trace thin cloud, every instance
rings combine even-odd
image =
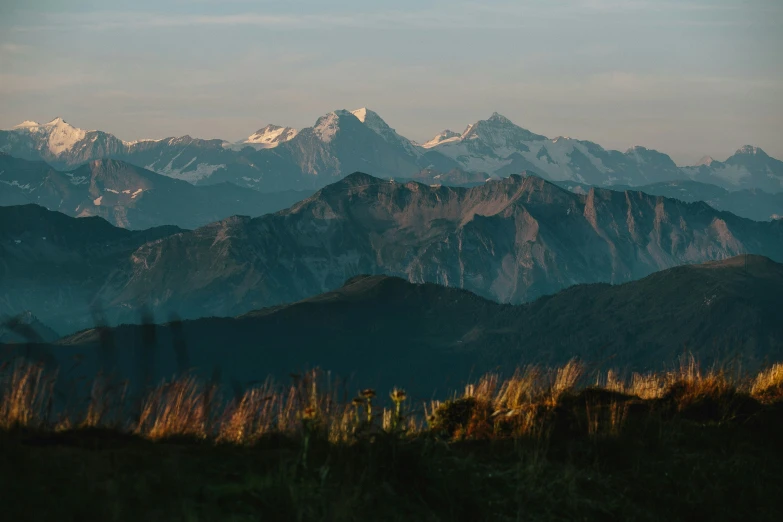
[[[397,10],[309,14],[293,13],[271,14],[256,11],[232,14],[175,14],[147,11],[102,11],[87,13],[53,13],[44,15],[43,22],[10,27],[15,31],[85,30],[108,31],[119,29],[141,29],[201,27],[253,27],[271,29],[313,29],[336,28],[393,29],[403,27],[426,29],[448,28],[453,29],[487,28],[500,29],[519,28],[545,20],[575,19],[581,16],[628,13],[637,16],[642,12],[656,13],[689,12],[720,12],[737,11],[739,6],[689,2],[678,2],[639,0],[581,0],[573,3],[533,3],[525,2],[486,4],[467,2],[452,4],[447,7],[432,7],[416,10]],[[691,24],[716,25],[726,26],[738,24],[738,19],[687,21]],[[775,8],[759,6],[759,13]],[[755,7],[746,7],[743,12],[756,12]],[[638,23],[649,24],[655,21],[642,19]]]

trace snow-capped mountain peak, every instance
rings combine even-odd
[[[419,155],[418,149],[413,145],[411,141],[400,135],[392,128],[375,112],[365,107],[350,111],[361,123],[383,138],[388,143],[392,145],[401,147],[409,154],[415,156]]]
[[[447,129],[445,129],[439,133],[431,139],[422,145],[423,148],[431,148],[443,143],[449,142],[456,141],[460,138],[461,134],[457,132]]]
[[[365,123],[366,117],[367,117],[368,109],[365,107],[351,111],[351,113],[355,116],[363,123]]]
[[[70,150],[76,144],[85,138],[87,131],[72,126],[66,122],[60,117],[58,117],[47,123],[43,124],[39,124],[33,121],[26,121],[14,127],[12,130],[19,132],[24,132],[36,135],[43,142],[42,145],[46,147],[52,155],[58,156]]]
[[[509,124],[513,125],[513,124],[509,119],[502,115],[497,112],[493,112],[489,119],[487,121],[497,122],[500,123],[505,124]]]
[[[708,167],[714,163],[716,161],[710,156],[705,156],[702,158],[694,165],[693,166],[697,167],[702,166],[706,166]]]
[[[25,129],[34,127],[38,127],[41,125],[40,124],[34,121],[29,121],[29,120],[21,123],[11,128],[14,129]]]
[[[323,142],[327,143],[331,142],[334,137],[340,129],[339,125],[340,117],[350,113],[344,110],[338,110],[329,113],[317,119],[315,126],[312,129],[314,135]]]
[[[244,144],[249,144],[257,146],[257,148],[273,148],[284,142],[289,141],[297,135],[298,131],[290,127],[284,127],[271,124],[262,128],[242,142]]]
[[[487,120],[480,120],[468,126],[462,135],[461,139],[466,140],[477,139],[486,144],[494,148],[501,147],[512,147],[522,142],[548,140],[546,136],[535,134],[515,124],[505,117],[495,111]]]
[[[749,145],[745,145],[736,151],[734,155],[741,155],[766,156],[766,154],[763,150],[758,147],[753,146]]]

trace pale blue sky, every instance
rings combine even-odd
[[[610,149],[640,144],[667,152],[679,163],[689,163],[708,153],[722,160],[743,144],[754,144],[783,159],[783,0],[535,0],[467,2],[463,1],[249,0],[100,0],[4,0],[0,2],[0,129],[28,119],[47,121],[59,115],[78,127],[110,131],[125,140],[186,134],[237,140],[268,123],[305,127],[330,110],[368,106],[405,136],[422,142],[446,127],[461,132],[467,124],[498,111],[529,130],[553,137],[560,135],[589,139]]]

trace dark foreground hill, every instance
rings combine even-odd
[[[207,377],[218,367],[224,380],[245,384],[271,374],[280,377],[316,366],[332,370],[336,376],[351,377],[359,385],[387,388],[398,384],[418,393],[441,393],[461,386],[465,378],[498,368],[502,371],[529,364],[559,365],[576,356],[595,364],[593,371],[610,367],[641,372],[664,368],[685,351],[690,351],[704,364],[737,364],[750,370],[783,358],[783,323],[779,315],[783,302],[783,265],[758,256],[740,256],[724,261],[669,269],[636,281],[615,286],[607,284],[579,285],[525,305],[501,305],[465,291],[431,284],[414,285],[396,277],[364,276],[351,279],[339,290],[291,304],[261,310],[233,318],[210,318],[151,326],[121,326],[107,331],[92,329],[65,338],[47,349],[57,359],[68,362],[76,353],[87,357],[80,371],[95,372],[100,364],[119,368],[126,377],[167,376],[192,366]],[[144,339],[154,339],[155,350]]]

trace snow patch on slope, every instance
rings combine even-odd
[[[154,139],[144,138],[142,139],[130,141],[121,141],[124,145],[129,147],[140,143],[151,142],[159,142],[163,140],[161,139]]]
[[[154,163],[143,167],[159,174],[193,183],[210,176],[219,169],[226,168],[226,164],[214,165],[203,163],[198,163],[195,169],[186,171],[185,169],[192,165],[196,158],[191,159],[185,166],[177,168],[172,167],[173,162],[179,155],[174,158],[163,168],[156,168]]]

